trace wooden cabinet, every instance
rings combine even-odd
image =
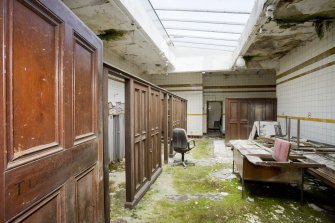
[[[226,112],[225,125],[226,133],[225,137],[226,141],[233,139],[247,139],[252,128],[254,121],[271,121],[276,120],[276,99],[241,99],[237,98],[235,99],[226,99],[225,104],[225,114]]]

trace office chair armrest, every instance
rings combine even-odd
[[[189,140],[188,143],[188,147],[189,149],[193,149],[195,146],[195,140],[191,139],[193,140]],[[191,145],[191,143],[192,141],[193,143],[192,144],[194,145]]]

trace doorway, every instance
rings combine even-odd
[[[207,134],[210,135],[216,135],[221,136],[222,124],[222,118],[223,106],[222,101],[208,101],[207,104]]]

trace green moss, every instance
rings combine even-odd
[[[243,60],[244,59],[247,66],[248,66],[248,65],[252,60],[255,56],[243,56]]]
[[[320,40],[324,37],[324,25],[323,21],[318,21],[320,20],[313,22],[314,27],[317,34]]]
[[[201,140],[196,140],[196,146],[195,148],[191,150],[191,154],[193,158],[198,159],[204,158],[208,158],[213,156],[213,139],[207,138],[205,138]]]
[[[101,31],[99,35],[97,36],[102,40],[111,41],[121,39],[126,33],[127,32],[123,30],[109,29],[107,30],[105,30]]]
[[[156,222],[167,223],[174,222],[178,223],[191,222],[230,222],[234,223],[255,222],[287,223],[320,222],[335,222],[335,217],[334,210],[327,210],[327,207],[335,207],[335,201],[334,190],[330,188],[320,190],[320,186],[324,186],[321,182],[317,181],[310,177],[306,177],[305,182],[310,188],[305,188],[305,196],[307,204],[301,206],[299,200],[299,189],[290,185],[278,184],[255,183],[249,182],[246,183],[246,198],[242,200],[240,187],[241,183],[238,179],[224,180],[217,179],[210,176],[211,173],[220,171],[224,169],[231,168],[231,164],[215,164],[207,166],[202,166],[197,164],[194,166],[189,166],[185,169],[180,166],[173,167],[166,165],[163,170],[164,178],[169,177],[172,181],[173,190],[170,190],[169,195],[189,195],[203,193],[211,193],[211,194],[223,192],[228,193],[228,196],[223,196],[222,200],[211,200],[206,198],[183,201],[177,201],[168,199],[159,189],[170,186],[160,181],[160,177],[157,181],[143,198],[135,209],[129,210],[123,208],[125,200],[125,184],[119,184],[119,186],[111,188],[111,221],[124,218],[134,220],[134,222]],[[207,148],[211,148],[213,141],[207,138],[201,140],[197,140],[197,145],[204,145],[203,149]],[[324,209],[324,211],[318,211],[309,206],[310,202]],[[251,218],[257,219],[252,222]],[[205,151],[200,154],[207,154]]]
[[[125,162],[121,161],[112,161],[109,165],[109,170],[111,171],[115,171],[120,172],[125,170]]]

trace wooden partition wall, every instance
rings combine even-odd
[[[168,136],[172,130],[169,126],[168,122],[172,116],[171,123],[175,123],[171,127],[181,127],[186,128],[186,121],[182,119],[186,118],[186,107],[187,101],[151,83],[106,64],[104,64],[105,75],[111,74],[125,79],[125,120],[126,180],[126,201],[125,206],[128,208],[133,208],[143,196],[150,186],[157,178],[162,170],[162,138],[164,145],[164,159],[167,163],[169,140]],[[171,100],[171,107],[169,106],[169,100]],[[107,105],[107,101],[104,101],[105,105]]]
[[[169,136],[168,134],[169,142],[170,140],[173,128],[183,128],[187,131],[187,100],[178,97],[172,96],[170,96],[168,102],[168,109],[169,113],[168,118],[169,131],[168,129]],[[169,157],[173,157],[174,153],[173,152],[173,148],[169,146]]]

